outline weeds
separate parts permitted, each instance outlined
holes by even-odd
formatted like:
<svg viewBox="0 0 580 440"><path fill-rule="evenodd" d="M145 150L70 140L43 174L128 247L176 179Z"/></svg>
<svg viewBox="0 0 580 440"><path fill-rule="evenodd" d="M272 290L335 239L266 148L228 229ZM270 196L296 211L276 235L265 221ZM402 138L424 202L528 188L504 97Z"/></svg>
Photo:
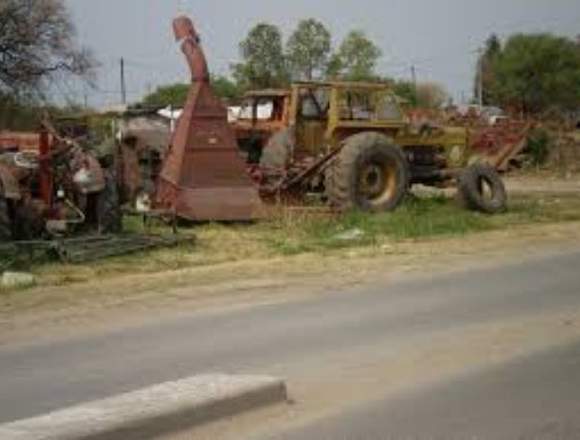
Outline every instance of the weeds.
<svg viewBox="0 0 580 440"><path fill-rule="evenodd" d="M528 142L527 149L529 153L531 161L531 165L538 167L545 164L548 159L550 152L554 145L554 141L547 130L539 128L531 131L528 137Z"/></svg>
<svg viewBox="0 0 580 440"><path fill-rule="evenodd" d="M152 273L238 261L267 259L306 253L326 253L348 248L380 246L388 242L432 239L459 236L493 230L515 228L526 224L580 221L580 199L576 197L517 198L511 202L507 213L491 216L467 211L459 207L453 200L440 196L421 197L409 197L401 207L392 213L370 214L355 212L343 215L333 215L316 211L285 208L278 208L267 220L250 225L229 225L209 224L180 230L180 234L194 234L198 237L195 244L185 244L169 249L156 250L141 254L113 258L86 265L71 265L45 264L32 268L42 285L63 285L113 275L127 274ZM143 232L142 226L129 220L128 229ZM153 232L163 232L162 228L155 226Z"/></svg>
<svg viewBox="0 0 580 440"><path fill-rule="evenodd" d="M442 197L431 197L426 199L411 198L395 212L380 214L371 214L356 212L325 219L291 219L289 228L287 223L280 228L285 232L271 238L271 243L276 250L284 254L291 254L348 247L373 245L385 239L398 240L416 239L431 237L461 235L471 232L481 231L493 228L486 220L485 216L465 211L456 206L452 201Z"/></svg>

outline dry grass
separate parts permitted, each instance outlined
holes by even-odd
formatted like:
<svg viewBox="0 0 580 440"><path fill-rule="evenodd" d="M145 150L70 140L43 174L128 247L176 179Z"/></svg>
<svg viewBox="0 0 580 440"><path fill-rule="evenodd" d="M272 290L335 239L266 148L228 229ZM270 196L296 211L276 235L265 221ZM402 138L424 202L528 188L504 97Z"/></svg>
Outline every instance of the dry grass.
<svg viewBox="0 0 580 440"><path fill-rule="evenodd" d="M45 263L26 268L36 275L40 286L59 286L130 274L149 274L235 262L262 261L284 258L291 255L310 254L325 255L341 253L346 249L369 249L381 247L385 244L450 237L457 237L488 231L515 228L524 225L580 221L580 198L573 194L558 196L537 196L519 197L513 200L507 213L495 216L490 216L466 211L460 208L451 200L439 195L410 199L397 211L389 214L373 215L354 213L342 216L323 214L316 211L289 209L274 209L269 220L249 225L227 225L211 224L190 228L183 228L179 233L198 237L196 242L181 245L175 248L153 251L142 254L113 258L89 264L73 265L62 265L54 263ZM134 221L128 221L129 230L139 230L140 226ZM164 229L156 226L156 233Z"/></svg>

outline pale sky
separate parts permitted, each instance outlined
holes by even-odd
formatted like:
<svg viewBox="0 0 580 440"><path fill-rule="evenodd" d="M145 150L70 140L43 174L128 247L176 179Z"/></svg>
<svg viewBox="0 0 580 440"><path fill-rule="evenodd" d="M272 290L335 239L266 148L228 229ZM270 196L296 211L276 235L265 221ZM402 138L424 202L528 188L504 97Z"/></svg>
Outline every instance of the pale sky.
<svg viewBox="0 0 580 440"><path fill-rule="evenodd" d="M419 81L440 81L458 102L463 94L470 98L477 49L493 31L503 37L517 32L551 32L572 37L580 34L580 0L268 0L65 0L72 12L81 42L92 48L101 64L98 74L98 91L88 90L88 102L92 107L120 103L119 58L127 59L127 82L130 102L138 100L148 91L159 85L178 81L187 82L189 78L184 60L173 40L170 21L177 15L184 12L192 18L201 34L212 73L227 74L229 65L238 60L238 45L252 26L261 21L278 25L287 37L301 19L313 17L325 23L331 31L337 46L348 30L361 29L383 50L384 55L379 65L379 73L399 78L409 78L411 66L415 64ZM72 82L59 88L58 94L71 97L82 103L84 92L83 87Z"/></svg>

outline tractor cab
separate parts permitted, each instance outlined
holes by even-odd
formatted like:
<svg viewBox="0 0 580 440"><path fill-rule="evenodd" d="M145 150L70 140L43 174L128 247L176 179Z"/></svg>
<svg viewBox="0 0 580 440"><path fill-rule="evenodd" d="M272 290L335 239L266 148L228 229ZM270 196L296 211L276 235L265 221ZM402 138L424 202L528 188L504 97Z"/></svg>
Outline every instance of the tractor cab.
<svg viewBox="0 0 580 440"><path fill-rule="evenodd" d="M364 131L375 130L389 133L394 136L407 122L397 98L386 84L343 82L303 82L292 85L292 105L289 124L295 131L296 150L314 153L325 152L327 148L336 148L345 138Z"/></svg>
<svg viewBox="0 0 580 440"><path fill-rule="evenodd" d="M241 105L234 113L231 124L235 132L238 143L242 152L246 154L248 163L258 163L262 149L274 133L288 125L290 92L283 89L271 89L259 91L253 91L245 94Z"/></svg>

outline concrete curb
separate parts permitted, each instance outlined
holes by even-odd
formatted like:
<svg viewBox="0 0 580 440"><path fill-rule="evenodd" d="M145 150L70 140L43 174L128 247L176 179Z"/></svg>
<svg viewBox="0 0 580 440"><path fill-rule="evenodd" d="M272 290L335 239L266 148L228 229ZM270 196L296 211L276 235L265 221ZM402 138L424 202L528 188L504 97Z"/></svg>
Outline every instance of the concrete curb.
<svg viewBox="0 0 580 440"><path fill-rule="evenodd" d="M150 439L165 434L190 428L219 418L231 416L256 408L287 401L286 383L279 379L263 376L202 375L163 384L117 396L76 406L41 416L0 425L0 440L109 440Z"/></svg>

